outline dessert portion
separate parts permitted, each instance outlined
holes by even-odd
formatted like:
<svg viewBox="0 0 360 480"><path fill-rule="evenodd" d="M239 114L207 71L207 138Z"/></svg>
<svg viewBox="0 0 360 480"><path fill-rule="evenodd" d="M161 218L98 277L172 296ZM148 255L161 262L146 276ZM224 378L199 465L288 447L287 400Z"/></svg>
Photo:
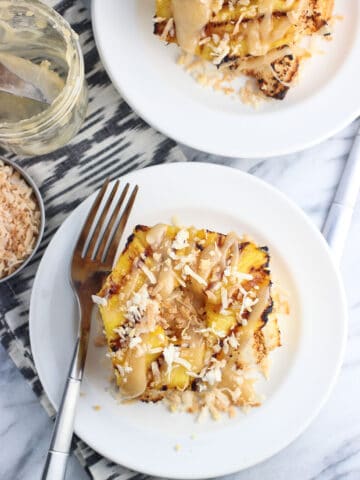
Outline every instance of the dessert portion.
<svg viewBox="0 0 360 480"><path fill-rule="evenodd" d="M233 77L242 74L256 79L259 89L265 96L277 99L283 99L297 77L301 63L310 55L309 50L304 47L304 40L316 34L331 36L329 22L332 17L334 0L157 0L154 22L154 33L167 43L177 43L186 54L194 55L214 65ZM204 84L204 79L198 79Z"/></svg>
<svg viewBox="0 0 360 480"><path fill-rule="evenodd" d="M99 306L116 381L123 399L136 399L153 402L165 400L172 410L180 409L195 413L210 411L216 419L221 411L234 415L236 406L245 407L261 405L261 397L256 393L255 384L260 374L267 376L269 353L280 345L280 335L271 292L270 257L267 249L231 233L227 235L193 227L187 228L158 224L151 228L137 225L115 267L106 280L100 292L93 299Z"/></svg>
<svg viewBox="0 0 360 480"><path fill-rule="evenodd" d="M32 252L39 234L40 224L40 211L33 191L20 174L9 165L0 160L0 278L6 277L15 271L26 259Z"/></svg>

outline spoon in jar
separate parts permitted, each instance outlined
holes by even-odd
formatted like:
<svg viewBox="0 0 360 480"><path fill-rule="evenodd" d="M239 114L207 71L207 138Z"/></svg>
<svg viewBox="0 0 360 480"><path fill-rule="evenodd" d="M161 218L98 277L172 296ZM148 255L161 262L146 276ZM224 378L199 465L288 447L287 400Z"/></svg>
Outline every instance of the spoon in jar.
<svg viewBox="0 0 360 480"><path fill-rule="evenodd" d="M3 64L0 63L0 91L14 95L18 97L21 97L37 101L43 103L48 103L42 94L39 90L29 83L27 83L19 77L6 68Z"/></svg>
<svg viewBox="0 0 360 480"><path fill-rule="evenodd" d="M34 63L29 60L4 53L0 53L0 91L21 97L37 101L46 104L51 104L64 87L64 81L54 72L50 70L45 62L39 65Z"/></svg>

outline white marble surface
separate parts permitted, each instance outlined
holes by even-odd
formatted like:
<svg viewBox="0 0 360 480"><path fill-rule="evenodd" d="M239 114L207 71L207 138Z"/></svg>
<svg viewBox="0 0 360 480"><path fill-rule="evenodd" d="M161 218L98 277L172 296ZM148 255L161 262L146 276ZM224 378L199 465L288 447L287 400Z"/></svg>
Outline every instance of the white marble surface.
<svg viewBox="0 0 360 480"><path fill-rule="evenodd" d="M286 449L271 459L253 468L231 477L240 480L328 480L339 479L360 480L360 323L358 319L360 312L360 291L358 278L360 273L360 200L355 212L342 263L342 272L347 293L350 317L349 334L346 356L339 380L329 400L317 418L302 436ZM183 147L188 158L192 160L218 162L236 167L262 178L287 194L305 211L320 229L323 222L355 134L360 125L359 120L334 137L307 151L283 157L266 160L230 159L208 156ZM14 366L4 350L0 349L0 480L38 480L51 429L51 423L30 389ZM84 480L88 478L74 458L66 475L69 480Z"/></svg>

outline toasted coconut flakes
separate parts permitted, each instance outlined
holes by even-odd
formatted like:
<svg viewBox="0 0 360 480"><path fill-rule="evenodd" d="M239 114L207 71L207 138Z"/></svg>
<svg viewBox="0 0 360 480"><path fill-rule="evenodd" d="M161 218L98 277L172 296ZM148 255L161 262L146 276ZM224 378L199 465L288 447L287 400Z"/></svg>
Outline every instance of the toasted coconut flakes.
<svg viewBox="0 0 360 480"><path fill-rule="evenodd" d="M177 364L184 366L187 370L191 370L191 364L186 360L180 357L180 349L172 344L171 343L168 347L164 348L163 353L164 358L166 363L167 363L167 371L168 375L170 374L174 363Z"/></svg>
<svg viewBox="0 0 360 480"><path fill-rule="evenodd" d="M246 296L243 301L244 309L250 312L252 311L252 307L256 305L258 303L259 299L257 298L253 299L248 296Z"/></svg>
<svg viewBox="0 0 360 480"><path fill-rule="evenodd" d="M190 391L184 391L182 395L182 401L183 407L185 411L192 411L192 410L194 407L195 398L194 397L194 392Z"/></svg>
<svg viewBox="0 0 360 480"><path fill-rule="evenodd" d="M199 41L199 45L203 45L207 43L211 40L211 37L207 36L209 37L205 37Z"/></svg>
<svg viewBox="0 0 360 480"><path fill-rule="evenodd" d="M230 347L235 349L238 348L239 344L238 340L237 339L233 333L230 336L226 337L223 343L223 352L226 354L228 354L230 349Z"/></svg>
<svg viewBox="0 0 360 480"><path fill-rule="evenodd" d="M149 280L151 284L156 284L156 278L153 272L151 272L149 268L144 264L141 264L140 266L141 270L142 270Z"/></svg>
<svg viewBox="0 0 360 480"><path fill-rule="evenodd" d="M159 253L154 253L153 256L154 261L156 262L160 262L161 258L161 254Z"/></svg>
<svg viewBox="0 0 360 480"><path fill-rule="evenodd" d="M145 283L139 290L139 291L135 293L131 299L126 302L126 310L125 317L130 320L139 321L144 313L150 300L149 294Z"/></svg>
<svg viewBox="0 0 360 480"><path fill-rule="evenodd" d="M174 271L173 273L175 278L182 287L185 287L186 285L186 284Z"/></svg>
<svg viewBox="0 0 360 480"><path fill-rule="evenodd" d="M116 367L118 370L121 376L124 377L127 373L131 373L133 371L132 367L131 367L127 365L124 366L117 364Z"/></svg>
<svg viewBox="0 0 360 480"><path fill-rule="evenodd" d="M156 354L161 353L163 352L163 348L161 347L156 347L158 348L153 348L146 351L150 354Z"/></svg>
<svg viewBox="0 0 360 480"><path fill-rule="evenodd" d="M228 341L229 345L233 348L237 348L239 345L238 341L233 333L229 338L228 336Z"/></svg>
<svg viewBox="0 0 360 480"><path fill-rule="evenodd" d="M211 385L215 385L217 383L221 381L222 375L220 368L216 367L218 368L215 368L210 370L204 375L203 380Z"/></svg>
<svg viewBox="0 0 360 480"><path fill-rule="evenodd" d="M244 281L250 281L254 279L253 275L241 272L234 272L233 275L234 276L241 282Z"/></svg>
<svg viewBox="0 0 360 480"><path fill-rule="evenodd" d="M39 233L40 221L40 211L32 189L25 181L15 169L0 160L0 278L7 276L16 270L32 252Z"/></svg>
<svg viewBox="0 0 360 480"><path fill-rule="evenodd" d="M227 293L227 289L223 287L221 289L221 297L222 307L222 311L224 311L228 308L229 304L228 294Z"/></svg>
<svg viewBox="0 0 360 480"><path fill-rule="evenodd" d="M231 270L230 266L227 266L224 270L223 274L224 276L225 277L229 277L231 274Z"/></svg>
<svg viewBox="0 0 360 480"><path fill-rule="evenodd" d="M188 242L189 234L188 230L184 229L181 229L177 234L174 241L173 240L172 247L173 249L178 250L182 249L188 246Z"/></svg>
<svg viewBox="0 0 360 480"><path fill-rule="evenodd" d="M241 23L244 18L245 15L243 14L241 14L235 25L232 35L235 36L238 34L240 26Z"/></svg>
<svg viewBox="0 0 360 480"><path fill-rule="evenodd" d="M129 348L132 349L139 345L139 344L143 342L142 341L141 337L133 337L132 339L131 337L129 344Z"/></svg>
<svg viewBox="0 0 360 480"><path fill-rule="evenodd" d="M168 251L168 256L173 260L178 260L179 258L177 254L170 249Z"/></svg>
<svg viewBox="0 0 360 480"><path fill-rule="evenodd" d="M232 418L236 417L237 412L234 406L230 406L229 409L229 417Z"/></svg>
<svg viewBox="0 0 360 480"><path fill-rule="evenodd" d="M169 346L164 349L163 354L165 361L167 364L167 373L170 374L171 372L172 366L175 356L175 346L172 344L169 345Z"/></svg>
<svg viewBox="0 0 360 480"><path fill-rule="evenodd" d="M193 271L189 265L185 265L184 270L183 268L183 273L190 276L200 284L207 286L207 282L199 275L195 272Z"/></svg>
<svg viewBox="0 0 360 480"><path fill-rule="evenodd" d="M240 397L241 396L241 392L240 388L237 387L235 390L230 390L232 389L225 387L223 387L219 389L221 392L225 392L229 395L232 400L236 402Z"/></svg>
<svg viewBox="0 0 360 480"><path fill-rule="evenodd" d="M106 298L105 297L101 297L96 295L92 295L91 298L93 303L101 306L106 307L108 303Z"/></svg>
<svg viewBox="0 0 360 480"><path fill-rule="evenodd" d="M157 17L153 17L153 22L156 23L161 23L167 20L165 17L155 16Z"/></svg>
<svg viewBox="0 0 360 480"><path fill-rule="evenodd" d="M205 294L206 294L208 298L214 302L216 302L217 298L215 294L210 290L206 290Z"/></svg>
<svg viewBox="0 0 360 480"><path fill-rule="evenodd" d="M241 88L239 93L241 100L244 104L249 105L257 109L266 99L265 95L259 89L254 79L249 79L245 81L245 85ZM263 89L266 86L264 85Z"/></svg>
<svg viewBox="0 0 360 480"><path fill-rule="evenodd" d="M197 419L197 421L200 423L202 423L208 418L209 414L209 409L207 405L205 405L201 408L200 413Z"/></svg>
<svg viewBox="0 0 360 480"><path fill-rule="evenodd" d="M168 35L171 34L172 30L173 30L174 22L173 18L170 18L167 22L166 26L165 27L161 36L161 39L165 41L166 41ZM173 36L172 34L171 36Z"/></svg>
<svg viewBox="0 0 360 480"><path fill-rule="evenodd" d="M217 291L221 288L221 282L218 282L213 286L212 291L216 292Z"/></svg>
<svg viewBox="0 0 360 480"><path fill-rule="evenodd" d="M158 364L156 361L153 361L151 364L151 368L153 376L155 381L159 381L160 379L160 372Z"/></svg>
<svg viewBox="0 0 360 480"><path fill-rule="evenodd" d="M218 330L216 330L213 328L207 327L209 328L205 328L197 330L198 333L201 333L205 334L209 332L210 333L212 333L217 336L221 338L225 337L226 335L226 333L222 331Z"/></svg>

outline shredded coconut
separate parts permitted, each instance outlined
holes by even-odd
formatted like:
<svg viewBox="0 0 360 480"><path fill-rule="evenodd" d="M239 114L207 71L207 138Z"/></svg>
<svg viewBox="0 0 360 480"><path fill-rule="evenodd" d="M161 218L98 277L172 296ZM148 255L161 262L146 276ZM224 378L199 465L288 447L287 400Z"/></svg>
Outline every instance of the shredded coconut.
<svg viewBox="0 0 360 480"><path fill-rule="evenodd" d="M169 346L164 349L163 354L165 361L167 364L167 370L168 376L171 372L173 363L178 364L184 366L187 370L191 370L191 364L186 360L180 357L180 349L172 344L169 345Z"/></svg>
<svg viewBox="0 0 360 480"><path fill-rule="evenodd" d="M40 211L32 189L15 169L0 160L0 278L7 276L14 272L32 252L39 233L40 221Z"/></svg>
<svg viewBox="0 0 360 480"><path fill-rule="evenodd" d="M158 364L156 361L153 361L151 364L151 368L153 376L155 381L158 381L160 378L160 372Z"/></svg>
<svg viewBox="0 0 360 480"><path fill-rule="evenodd" d="M146 285L143 285L139 290L139 291L135 293L131 299L127 301L126 306L126 315L125 313L126 318L131 319L136 321L140 320L141 317L145 311L147 306L150 299L148 291Z"/></svg>
<svg viewBox="0 0 360 480"><path fill-rule="evenodd" d="M130 340L129 344L129 348L132 349L136 347L137 346L142 343L142 341L141 337L132 337Z"/></svg>
<svg viewBox="0 0 360 480"><path fill-rule="evenodd" d="M200 284L207 286L207 282L199 275L195 272L193 271L189 265L185 265L183 271L184 274L190 276Z"/></svg>
<svg viewBox="0 0 360 480"><path fill-rule="evenodd" d="M121 376L123 377L127 374L132 372L133 371L132 367L131 367L127 365L122 366L122 365L117 364L116 367L118 370Z"/></svg>
<svg viewBox="0 0 360 480"><path fill-rule="evenodd" d="M154 274L145 264L141 264L140 266L141 270L142 270L149 280L151 284L156 284L156 278Z"/></svg>
<svg viewBox="0 0 360 480"><path fill-rule="evenodd" d="M108 303L106 298L105 297L101 297L96 295L92 295L91 298L93 303L98 305L101 306L106 307Z"/></svg>
<svg viewBox="0 0 360 480"><path fill-rule="evenodd" d="M222 307L222 311L224 311L228 308L229 304L229 301L227 293L227 289L223 287L221 287L221 295Z"/></svg>
<svg viewBox="0 0 360 480"><path fill-rule="evenodd" d="M204 375L203 380L211 385L215 385L216 383L221 381L222 375L221 371L219 367L217 367L215 368L210 370Z"/></svg>
<svg viewBox="0 0 360 480"><path fill-rule="evenodd" d="M166 40L166 39L168 35L173 36L174 28L173 30L174 25L174 21L173 18L170 18L167 22L161 37L162 40Z"/></svg>
<svg viewBox="0 0 360 480"><path fill-rule="evenodd" d="M180 230L179 230L172 244L172 248L176 250L179 250L184 248L188 246L188 243L189 233L186 229L182 229Z"/></svg>
<svg viewBox="0 0 360 480"><path fill-rule="evenodd" d="M242 282L246 280L246 281L250 281L254 279L253 275L245 273L239 272L233 272L233 274L232 275L237 278L238 281Z"/></svg>

